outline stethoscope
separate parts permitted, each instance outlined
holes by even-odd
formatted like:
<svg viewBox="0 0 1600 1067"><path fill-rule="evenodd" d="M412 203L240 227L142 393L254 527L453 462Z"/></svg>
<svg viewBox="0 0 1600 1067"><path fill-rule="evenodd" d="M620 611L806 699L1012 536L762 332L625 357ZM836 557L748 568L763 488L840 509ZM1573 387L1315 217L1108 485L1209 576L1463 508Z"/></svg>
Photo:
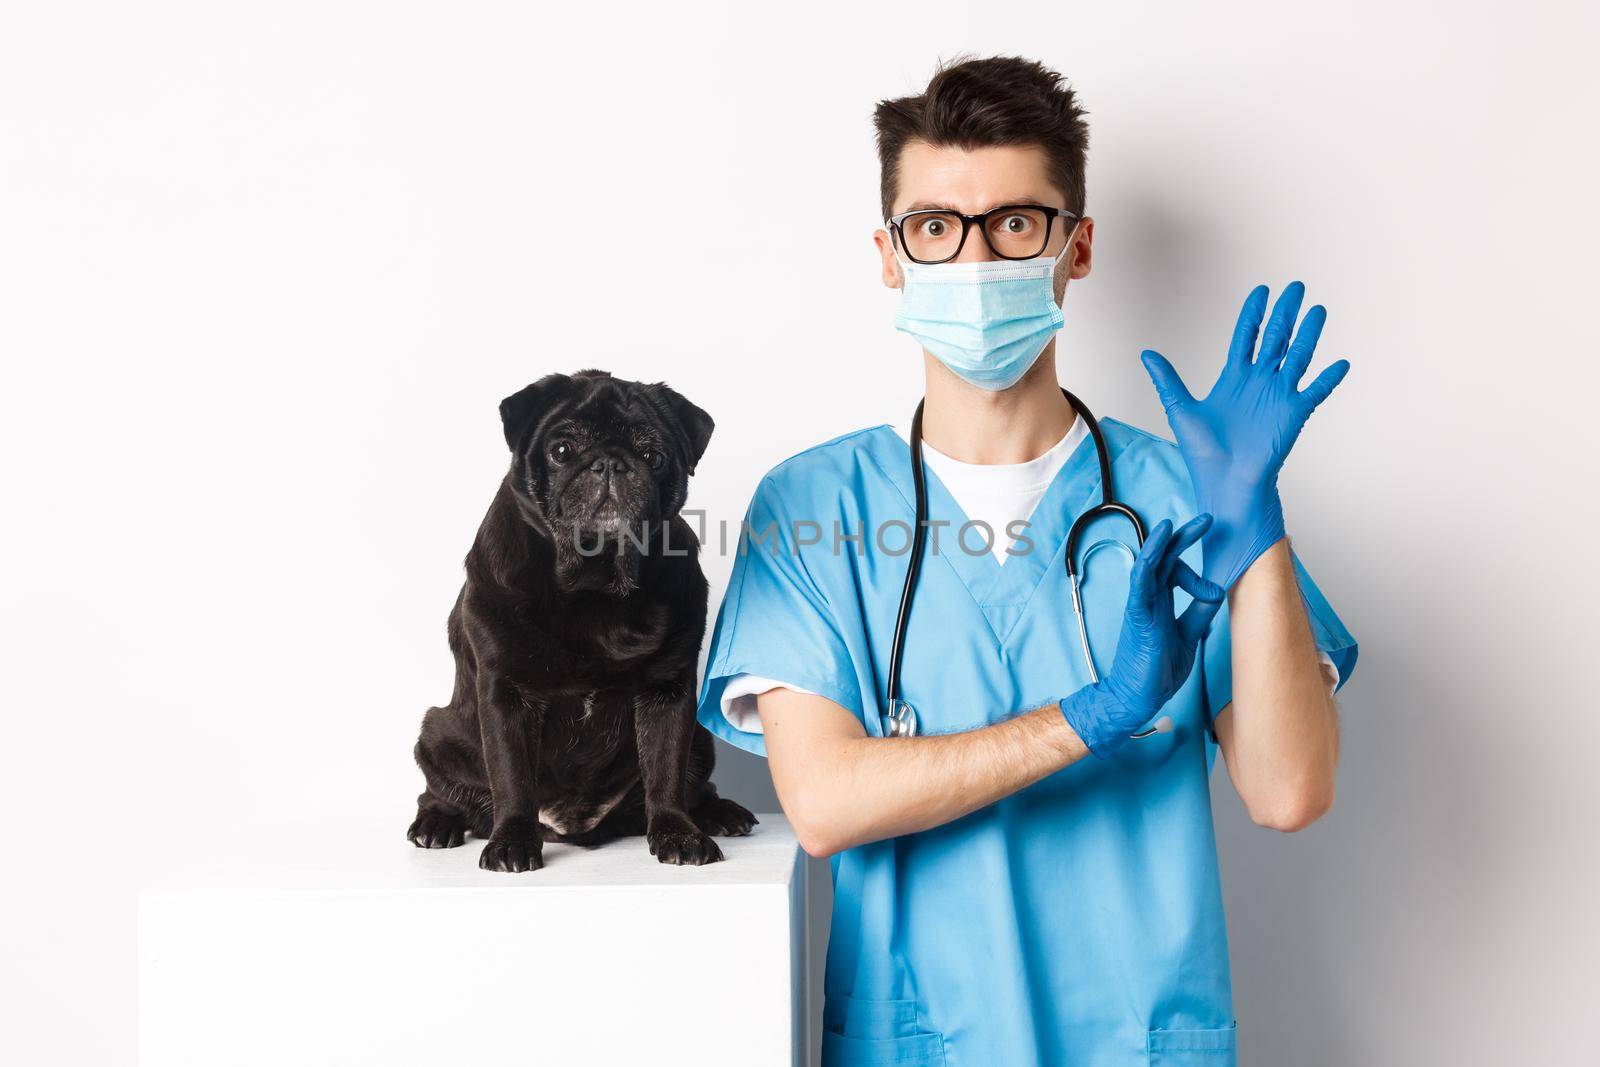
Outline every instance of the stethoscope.
<svg viewBox="0 0 1600 1067"><path fill-rule="evenodd" d="M1133 560L1145 539L1145 528L1135 510L1115 499L1109 453L1096 418L1078 398L1063 388L1062 393L1085 424L1094 443L1100 471L1101 501L1085 510L1070 526L1065 545L1065 565L1084 658L1091 684L1100 680L1092 655L1081 593L1081 572L1094 552L1105 546L1116 546ZM922 453L922 427L923 403L919 401L910 430L910 450L915 500L915 519L910 556L893 637L886 690L887 735L893 737L915 737L919 729L917 713L911 705L900 698L900 672L907 626L925 547L928 520L925 470ZM1077 547L1088 525L1101 516L1123 517L1132 527L1137 541L1134 547L1108 537L1092 544L1079 561ZM1172 730L1171 718L1162 715L1150 728L1129 735L1136 740Z"/></svg>

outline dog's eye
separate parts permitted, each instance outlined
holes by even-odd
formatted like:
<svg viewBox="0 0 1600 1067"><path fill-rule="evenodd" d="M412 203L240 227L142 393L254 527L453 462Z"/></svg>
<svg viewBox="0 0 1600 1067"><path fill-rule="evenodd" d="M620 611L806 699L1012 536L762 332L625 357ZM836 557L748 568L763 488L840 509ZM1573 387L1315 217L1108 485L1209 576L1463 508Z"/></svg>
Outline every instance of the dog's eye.
<svg viewBox="0 0 1600 1067"><path fill-rule="evenodd" d="M574 454L574 449L567 441L558 442L549 450L549 454L552 460L557 463L565 463L571 459Z"/></svg>
<svg viewBox="0 0 1600 1067"><path fill-rule="evenodd" d="M654 449L647 449L641 453L641 458L645 460L650 466L652 470L659 470L664 466L666 459L664 453Z"/></svg>

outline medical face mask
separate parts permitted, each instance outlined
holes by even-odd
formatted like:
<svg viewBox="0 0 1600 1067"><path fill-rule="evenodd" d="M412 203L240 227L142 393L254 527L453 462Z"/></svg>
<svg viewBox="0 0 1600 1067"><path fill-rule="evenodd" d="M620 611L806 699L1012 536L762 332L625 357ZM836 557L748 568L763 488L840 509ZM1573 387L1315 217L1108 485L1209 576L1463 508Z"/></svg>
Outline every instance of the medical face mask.
<svg viewBox="0 0 1600 1067"><path fill-rule="evenodd" d="M1052 292L1055 267L1059 257L922 265L903 260L904 284L894 328L910 335L959 377L979 388L994 392L1011 387L1024 376L1065 320Z"/></svg>

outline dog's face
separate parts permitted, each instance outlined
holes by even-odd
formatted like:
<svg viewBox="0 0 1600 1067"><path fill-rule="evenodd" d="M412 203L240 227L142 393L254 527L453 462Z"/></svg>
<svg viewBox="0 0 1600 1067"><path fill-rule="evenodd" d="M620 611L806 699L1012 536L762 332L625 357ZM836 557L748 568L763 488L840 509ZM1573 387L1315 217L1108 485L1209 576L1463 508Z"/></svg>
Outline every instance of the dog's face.
<svg viewBox="0 0 1600 1067"><path fill-rule="evenodd" d="M706 448L714 424L707 414L667 386L616 379L601 371L583 371L575 375L549 375L501 402L504 434L513 454L511 482L525 517L553 539L557 553L559 578L571 584L590 584L598 567L627 566L628 549L654 524L677 515L686 499L687 481ZM623 588L629 584L626 573L617 575Z"/></svg>

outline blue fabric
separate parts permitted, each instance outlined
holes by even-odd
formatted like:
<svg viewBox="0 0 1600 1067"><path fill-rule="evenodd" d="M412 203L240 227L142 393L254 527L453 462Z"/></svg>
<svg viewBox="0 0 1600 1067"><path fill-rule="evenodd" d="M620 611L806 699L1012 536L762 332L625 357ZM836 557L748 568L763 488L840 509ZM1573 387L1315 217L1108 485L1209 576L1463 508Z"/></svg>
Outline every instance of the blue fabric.
<svg viewBox="0 0 1600 1067"><path fill-rule="evenodd" d="M1231 693L1225 615L1218 615L1205 637L1205 672L1194 670L1165 708L1175 730L1125 745L1106 760L1085 759L991 806L937 829L854 848L833 858L835 900L826 981L824 1064L915 1063L1145 1065L1160 1048L1163 1064L1193 1061L1219 1067L1235 1062L1227 941L1207 788L1214 747L1206 740L1205 716ZM872 737L884 734L879 706L905 566L904 544L914 512L907 446L891 428L879 427L838 438L782 463L759 484L746 519L758 535L771 524L773 541L742 546L715 626L699 710L700 721L718 737L764 755L761 735L735 729L720 712L720 695L730 677L747 672L813 689L856 715ZM955 546L963 515L935 475L928 482L930 518L953 521L929 546L909 627L902 684L926 734L969 730L1086 685L1061 554L1070 520L1099 498L1098 470L1091 441L1068 458L1032 517L1031 550L1000 565L991 552L968 554ZM1196 514L1188 474L1174 445L1109 418L1103 424L1121 496L1152 526L1165 518L1180 524ZM1128 594L1128 561L1105 550L1085 566L1084 604L1102 672L1109 666ZM1320 646L1353 667L1354 643L1302 570L1300 576ZM1125 524L1092 525L1083 545L1126 534ZM835 543L835 532L866 533L865 545ZM1203 546L1195 545L1184 558L1198 565Z"/></svg>

